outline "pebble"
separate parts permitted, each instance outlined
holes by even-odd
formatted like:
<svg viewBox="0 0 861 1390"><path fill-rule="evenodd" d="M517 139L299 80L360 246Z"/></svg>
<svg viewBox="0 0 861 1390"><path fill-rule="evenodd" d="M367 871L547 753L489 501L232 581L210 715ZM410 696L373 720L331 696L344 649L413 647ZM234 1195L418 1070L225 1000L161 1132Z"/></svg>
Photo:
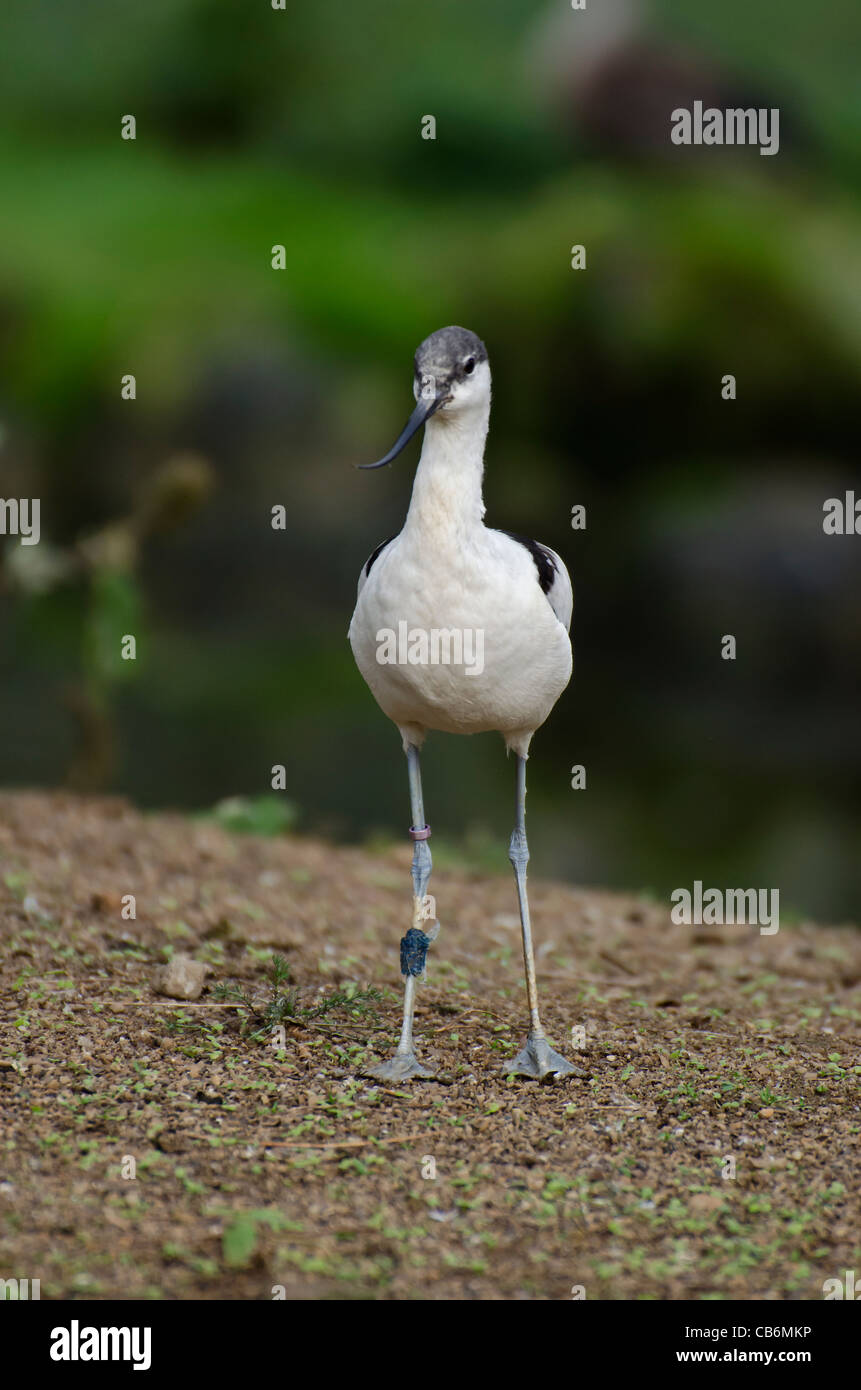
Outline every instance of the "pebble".
<svg viewBox="0 0 861 1390"><path fill-rule="evenodd" d="M200 997L205 979L211 968L205 964L195 961L192 957L181 954L175 954L167 965L161 968L157 973L155 985L156 992L175 999L195 1000Z"/></svg>

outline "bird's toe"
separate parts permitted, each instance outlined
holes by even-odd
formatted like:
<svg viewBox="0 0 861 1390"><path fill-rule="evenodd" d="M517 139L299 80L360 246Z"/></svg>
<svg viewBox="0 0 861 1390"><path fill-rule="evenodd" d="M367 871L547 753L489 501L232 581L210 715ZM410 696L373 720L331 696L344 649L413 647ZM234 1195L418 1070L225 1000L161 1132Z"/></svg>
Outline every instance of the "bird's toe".
<svg viewBox="0 0 861 1390"><path fill-rule="evenodd" d="M507 1075L520 1075L539 1080L552 1075L558 1079L569 1075L584 1076L582 1069L576 1067L563 1056L550 1047L545 1038L530 1036L525 1047L520 1051L511 1063L506 1063L503 1069Z"/></svg>
<svg viewBox="0 0 861 1390"><path fill-rule="evenodd" d="M433 1079L435 1074L419 1062L414 1053L397 1053L390 1059L368 1069L368 1074L377 1079L400 1082L411 1079Z"/></svg>

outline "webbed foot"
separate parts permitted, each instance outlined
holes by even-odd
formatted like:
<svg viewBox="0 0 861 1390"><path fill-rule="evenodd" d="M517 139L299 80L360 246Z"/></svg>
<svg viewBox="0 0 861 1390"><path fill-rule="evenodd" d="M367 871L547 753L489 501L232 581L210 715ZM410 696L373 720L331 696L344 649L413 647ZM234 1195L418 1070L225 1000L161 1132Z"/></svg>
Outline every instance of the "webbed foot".
<svg viewBox="0 0 861 1390"><path fill-rule="evenodd" d="M550 1047L545 1037L530 1034L526 1045L517 1055L513 1061L504 1065L503 1070L506 1074L522 1075L535 1079L542 1079L552 1074L558 1078L568 1075L585 1076L585 1072L571 1064L567 1059Z"/></svg>
<svg viewBox="0 0 861 1390"><path fill-rule="evenodd" d="M391 1059L368 1069L368 1074L382 1080L399 1082L413 1078L424 1079L433 1079L435 1074L419 1062L413 1051L403 1052L398 1050Z"/></svg>

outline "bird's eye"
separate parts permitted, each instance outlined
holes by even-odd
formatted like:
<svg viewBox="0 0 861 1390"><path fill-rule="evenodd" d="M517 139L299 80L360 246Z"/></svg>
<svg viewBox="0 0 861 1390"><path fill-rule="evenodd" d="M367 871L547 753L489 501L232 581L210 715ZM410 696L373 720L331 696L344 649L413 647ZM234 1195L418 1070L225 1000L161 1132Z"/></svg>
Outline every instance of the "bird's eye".
<svg viewBox="0 0 861 1390"><path fill-rule="evenodd" d="M464 366L465 375L470 375L474 371L475 365L475 360L473 356L466 359Z"/></svg>

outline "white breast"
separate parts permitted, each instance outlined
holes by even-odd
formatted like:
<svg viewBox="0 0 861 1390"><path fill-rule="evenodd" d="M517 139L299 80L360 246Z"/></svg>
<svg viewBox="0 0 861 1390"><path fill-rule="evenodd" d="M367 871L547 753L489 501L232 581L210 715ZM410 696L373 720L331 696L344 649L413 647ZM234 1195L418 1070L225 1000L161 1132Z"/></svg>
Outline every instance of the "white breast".
<svg viewBox="0 0 861 1390"><path fill-rule="evenodd" d="M534 560L526 548L503 533L482 527L460 537L460 544L446 546L403 532L381 551L366 578L363 570L349 636L357 664L382 709L398 726L465 733L499 730L513 748L526 747L533 731L543 723L571 677L572 657L567 628L572 604L570 579L560 559L551 552L559 569L549 595L542 593Z"/></svg>

